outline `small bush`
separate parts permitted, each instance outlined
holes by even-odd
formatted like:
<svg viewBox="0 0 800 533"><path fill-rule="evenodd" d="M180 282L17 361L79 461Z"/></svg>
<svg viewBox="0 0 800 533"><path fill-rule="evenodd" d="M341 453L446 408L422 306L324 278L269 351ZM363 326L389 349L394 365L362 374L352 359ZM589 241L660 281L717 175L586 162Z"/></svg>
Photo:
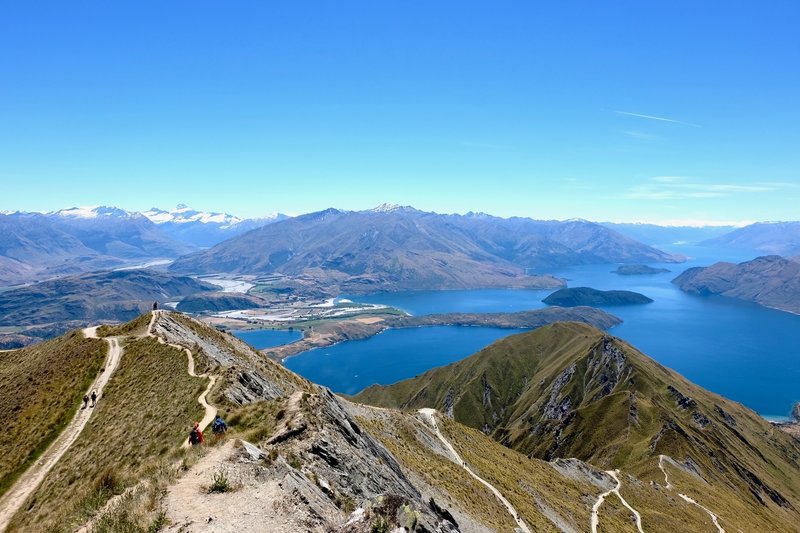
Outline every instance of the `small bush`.
<svg viewBox="0 0 800 533"><path fill-rule="evenodd" d="M234 490L228 479L227 474L223 471L216 471L212 476L212 483L208 490L209 493L225 493Z"/></svg>
<svg viewBox="0 0 800 533"><path fill-rule="evenodd" d="M371 533L388 533L390 525L388 521L382 516L378 516L372 523L371 528Z"/></svg>
<svg viewBox="0 0 800 533"><path fill-rule="evenodd" d="M298 470L302 467L302 463L300 459L295 455L293 453L288 455L287 460L288 464L293 468L297 470Z"/></svg>

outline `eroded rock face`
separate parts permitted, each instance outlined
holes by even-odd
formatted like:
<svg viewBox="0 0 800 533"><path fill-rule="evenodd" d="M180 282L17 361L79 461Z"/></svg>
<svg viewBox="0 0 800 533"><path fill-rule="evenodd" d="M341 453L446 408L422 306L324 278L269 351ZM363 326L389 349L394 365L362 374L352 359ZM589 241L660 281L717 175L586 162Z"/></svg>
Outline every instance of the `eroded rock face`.
<svg viewBox="0 0 800 533"><path fill-rule="evenodd" d="M667 385L667 389L670 393L675 399L679 407L683 409L690 409L696 407L696 401L690 397L685 395L671 385Z"/></svg>
<svg viewBox="0 0 800 533"><path fill-rule="evenodd" d="M261 399L269 400L286 396L291 390L267 371L269 366L278 366L273 363L265 360L245 343L235 337L214 331L214 336L207 331L194 329L208 327L190 322L179 314L160 312L154 325L154 333L169 343L176 344L189 348L205 357L209 365L217 368L217 373L226 377L224 395L235 404L242 405ZM188 324L194 324L194 328Z"/></svg>
<svg viewBox="0 0 800 533"><path fill-rule="evenodd" d="M569 396L561 397L562 390L576 372L576 365L572 364L561 372L553 381L551 385L548 400L544 406L542 411L544 419L555 420L562 420L567 414L571 408L572 402Z"/></svg>
<svg viewBox="0 0 800 533"><path fill-rule="evenodd" d="M329 497L339 502L350 502L357 507L376 509L376 502L397 502L397 509L391 512L390 522L414 527L408 531L457 531L457 527L441 512L437 513L422 497L420 492L405 476L396 460L387 449L368 433L363 431L342 402L328 389L319 387L316 394L296 393L287 401L284 420L273 436L267 439L268 447L281 455L294 458L291 462L300 471L315 479ZM360 531L354 522L347 531Z"/></svg>

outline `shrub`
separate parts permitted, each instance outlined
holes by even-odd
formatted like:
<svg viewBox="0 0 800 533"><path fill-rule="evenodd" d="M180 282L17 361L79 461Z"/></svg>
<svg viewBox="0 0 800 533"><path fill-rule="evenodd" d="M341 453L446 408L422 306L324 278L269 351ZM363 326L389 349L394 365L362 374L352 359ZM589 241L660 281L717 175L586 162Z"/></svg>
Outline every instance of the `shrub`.
<svg viewBox="0 0 800 533"><path fill-rule="evenodd" d="M228 479L227 474L223 471L216 471L212 476L212 483L208 490L209 493L225 493L234 490Z"/></svg>

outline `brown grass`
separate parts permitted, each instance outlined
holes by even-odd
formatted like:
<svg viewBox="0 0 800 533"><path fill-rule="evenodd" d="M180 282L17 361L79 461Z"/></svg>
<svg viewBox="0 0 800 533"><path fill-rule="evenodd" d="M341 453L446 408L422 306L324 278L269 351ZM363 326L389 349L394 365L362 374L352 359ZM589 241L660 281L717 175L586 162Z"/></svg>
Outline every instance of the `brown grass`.
<svg viewBox="0 0 800 533"><path fill-rule="evenodd" d="M117 372L109 382L92 418L76 442L48 475L26 506L27 512L18 513L8 531L70 531L92 517L109 498L144 480L157 488L177 474L176 463L183 454L178 448L186 438L191 422L202 418L202 410L195 400L207 385L204 379L190 377L186 370L186 354L174 348L160 344L151 337L128 342ZM139 504L137 514L120 518L128 508L124 507L113 516L128 525L120 531L147 531L148 523L158 517L157 492L145 491L145 498Z"/></svg>
<svg viewBox="0 0 800 533"><path fill-rule="evenodd" d="M55 439L69 422L81 405L83 396L101 369L107 354L106 342L95 339L86 339L80 331L74 331L62 337L31 347L11 352L0 353L0 419L2 423L0 434L0 494L4 494L13 483L41 454Z"/></svg>
<svg viewBox="0 0 800 533"><path fill-rule="evenodd" d="M152 314L151 312L146 312L131 321L117 325L103 325L97 328L97 335L101 337L118 336L138 335L140 336L146 333Z"/></svg>

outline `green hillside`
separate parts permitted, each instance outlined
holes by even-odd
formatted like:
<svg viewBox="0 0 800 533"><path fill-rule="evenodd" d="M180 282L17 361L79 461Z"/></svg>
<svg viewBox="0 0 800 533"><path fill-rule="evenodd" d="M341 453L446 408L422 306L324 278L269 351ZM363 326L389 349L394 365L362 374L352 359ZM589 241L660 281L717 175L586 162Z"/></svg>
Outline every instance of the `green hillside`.
<svg viewBox="0 0 800 533"><path fill-rule="evenodd" d="M384 407L416 408L432 407L450 415L455 420L482 431L498 441L529 456L547 459L575 457L604 468L624 468L658 480L658 455L668 455L715 489L720 506L734 504L742 506L738 512L755 513L771 527L778 527L772 520L797 520L800 507L800 444L745 407L709 392L652 360L625 342L583 323L558 323L504 339L469 358L387 387L373 386L355 397L357 401Z"/></svg>

